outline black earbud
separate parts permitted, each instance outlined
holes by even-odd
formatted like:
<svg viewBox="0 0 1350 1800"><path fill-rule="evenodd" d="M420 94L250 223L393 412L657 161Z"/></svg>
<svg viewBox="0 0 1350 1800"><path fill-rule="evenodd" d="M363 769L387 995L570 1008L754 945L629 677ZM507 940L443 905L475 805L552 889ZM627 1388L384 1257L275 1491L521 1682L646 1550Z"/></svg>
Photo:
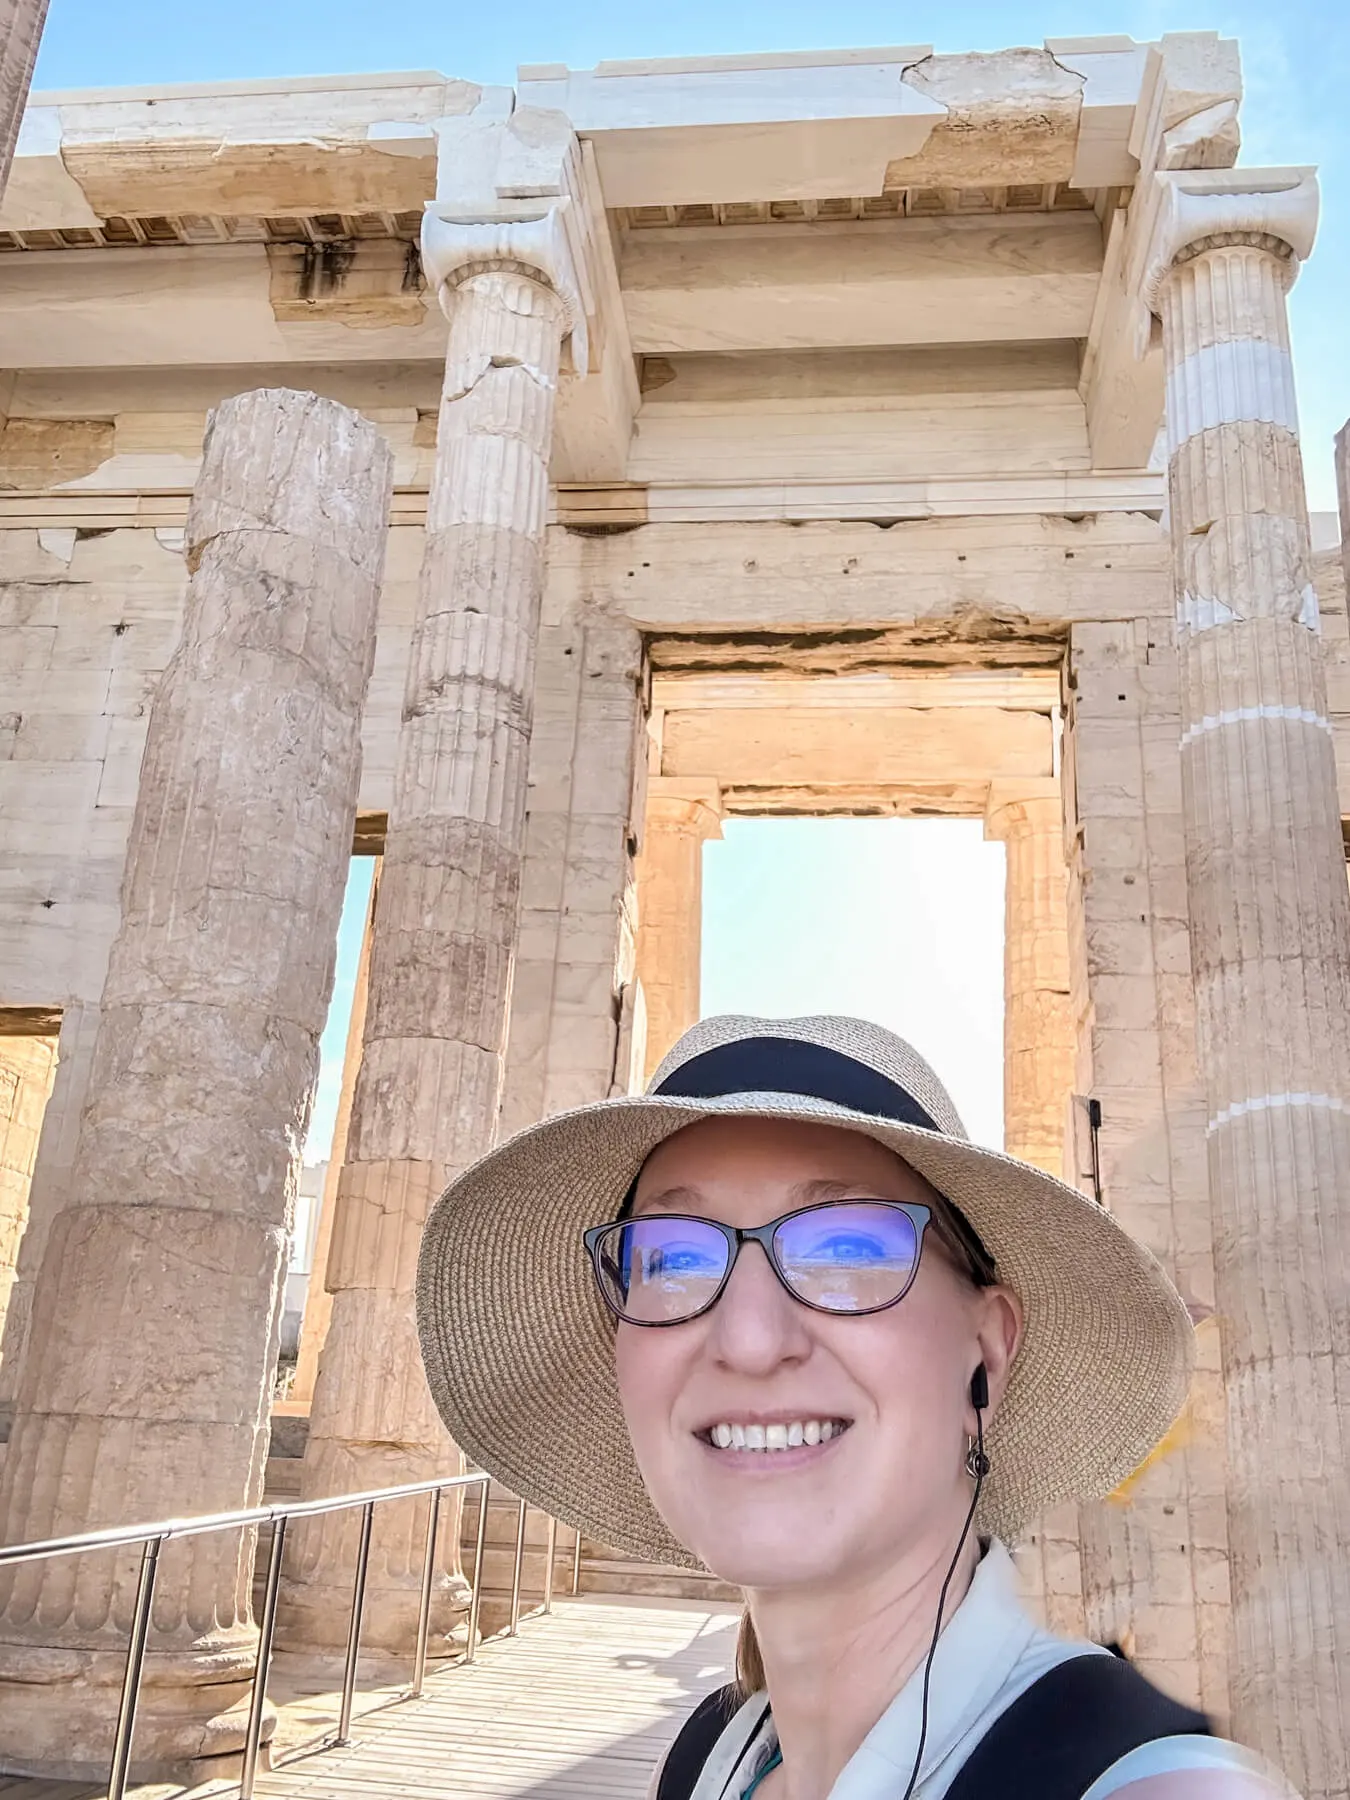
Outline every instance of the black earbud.
<svg viewBox="0 0 1350 1800"><path fill-rule="evenodd" d="M974 1484L974 1490L956 1548L941 1589L934 1630L924 1666L919 1739L909 1780L902 1800L912 1800L918 1780L928 1733L929 1702L932 1668L941 1632L948 1592L974 1521L984 1482L991 1470L991 1463L984 1450L983 1415L989 1404L988 1374L982 1361L973 1373L970 1384L970 1398L976 1414L976 1436L967 1453L965 1467Z"/></svg>

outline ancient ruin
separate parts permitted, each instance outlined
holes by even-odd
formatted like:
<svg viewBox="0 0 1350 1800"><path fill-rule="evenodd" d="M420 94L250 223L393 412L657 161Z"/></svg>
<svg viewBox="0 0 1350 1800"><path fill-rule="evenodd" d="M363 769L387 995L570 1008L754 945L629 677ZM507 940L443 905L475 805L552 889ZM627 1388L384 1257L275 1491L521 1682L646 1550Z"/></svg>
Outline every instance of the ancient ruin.
<svg viewBox="0 0 1350 1800"><path fill-rule="evenodd" d="M33 97L0 221L0 1269L0 1518L9 1541L255 1501L262 1489L284 1233L348 854L381 858L295 1387L273 1424L300 1493L333 1494L455 1469L416 1362L409 1295L421 1221L443 1182L504 1130L638 1084L698 1009L702 845L736 815L961 816L1006 845L1006 1144L1100 1198L1168 1264L1195 1317L1201 1360L1189 1411L1168 1447L1108 1504L1062 1509L1017 1550L1032 1595L1054 1624L1122 1641L1151 1675L1278 1758L1310 1800L1350 1793L1350 1470L1347 1465L1350 1101L1350 639L1336 523L1306 511L1285 303L1318 226L1314 171L1240 166L1238 46L1202 32L942 56L925 47L522 69L514 91L426 73ZM107 1724L75 1740L70 1683L96 1691L127 1604L109 1563L36 1569L0 1585L0 1767L97 1767ZM239 1741L231 1662L254 1640L239 1539L175 1563L153 1625L153 1697L137 1754L167 1764ZM321 1649L344 1639L356 1521L336 1514L296 1528L285 1569L288 1632ZM422 1527L410 1507L378 1541L367 1604L371 1644L398 1648L414 1628ZM229 682L210 674L204 614L262 590L286 595L272 648L241 637ZM145 1246L190 1211L211 1291L195 1298ZM668 1593L671 1580L583 1546L590 1581ZM462 1618L464 1583L449 1531L434 1622L442 1643ZM231 1082L275 1050L274 1083L249 1114ZM293 726L303 781L287 788L269 735ZM163 1321L157 1345L128 1333L119 1307Z"/></svg>

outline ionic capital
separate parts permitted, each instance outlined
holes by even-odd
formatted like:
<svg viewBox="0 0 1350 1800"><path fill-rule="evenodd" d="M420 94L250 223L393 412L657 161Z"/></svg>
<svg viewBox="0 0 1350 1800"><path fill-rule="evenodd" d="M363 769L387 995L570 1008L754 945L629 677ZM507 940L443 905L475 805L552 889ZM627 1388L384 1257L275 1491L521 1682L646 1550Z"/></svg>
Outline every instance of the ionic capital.
<svg viewBox="0 0 1350 1800"><path fill-rule="evenodd" d="M474 274L487 270L509 270L526 276L553 290L565 306L566 331L573 337L573 367L583 375L587 368L586 316L581 283L563 219L571 198L561 196L543 201L517 203L506 217L499 206L491 217L441 202L430 203L422 221L421 250L424 272L448 318L452 310L456 288Z"/></svg>
<svg viewBox="0 0 1350 1800"><path fill-rule="evenodd" d="M722 834L723 806L720 785L712 778L678 778L655 776L648 780L645 823L656 832L662 830L694 836L702 840L720 838Z"/></svg>
<svg viewBox="0 0 1350 1800"><path fill-rule="evenodd" d="M1062 833L1062 805L1060 783L1054 776L1037 778L997 778L990 783L984 818L984 835L987 840L1008 840L1016 836L1038 831L1057 836Z"/></svg>
<svg viewBox="0 0 1350 1800"><path fill-rule="evenodd" d="M1318 223L1319 191L1315 169L1305 167L1254 169L1238 168L1155 172L1147 202L1152 213L1144 243L1139 289L1153 313L1160 313L1162 283L1177 262L1212 238L1220 242L1265 241L1287 250L1293 269L1311 253Z"/></svg>

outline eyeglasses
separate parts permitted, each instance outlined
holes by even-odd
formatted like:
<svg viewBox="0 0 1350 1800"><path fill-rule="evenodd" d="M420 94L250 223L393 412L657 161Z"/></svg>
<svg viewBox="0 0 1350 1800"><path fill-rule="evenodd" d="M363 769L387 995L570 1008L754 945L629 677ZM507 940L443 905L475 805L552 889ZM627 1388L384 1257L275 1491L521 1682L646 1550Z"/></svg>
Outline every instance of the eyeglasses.
<svg viewBox="0 0 1350 1800"><path fill-rule="evenodd" d="M841 1199L798 1209L756 1228L741 1229L708 1219L676 1214L652 1214L592 1227L583 1234L603 1301L620 1321L641 1326L669 1326L689 1321L708 1311L722 1294L744 1243L759 1243L779 1281L791 1296L812 1309L830 1314L863 1315L893 1307L904 1297L917 1274L925 1230L934 1215L925 1204L865 1199Z"/></svg>

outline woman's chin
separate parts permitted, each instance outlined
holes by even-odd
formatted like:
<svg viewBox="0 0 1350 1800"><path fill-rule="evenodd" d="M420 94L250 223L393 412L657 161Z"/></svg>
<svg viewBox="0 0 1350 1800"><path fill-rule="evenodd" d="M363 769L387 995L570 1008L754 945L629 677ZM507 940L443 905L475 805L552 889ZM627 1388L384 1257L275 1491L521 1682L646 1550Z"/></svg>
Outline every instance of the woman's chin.
<svg viewBox="0 0 1350 1800"><path fill-rule="evenodd" d="M690 1530L684 1540L708 1570L719 1579L745 1589L769 1589L826 1583L833 1577L835 1562L817 1533L804 1536L793 1528L777 1530L748 1522L742 1530L729 1530L725 1519L704 1531Z"/></svg>

